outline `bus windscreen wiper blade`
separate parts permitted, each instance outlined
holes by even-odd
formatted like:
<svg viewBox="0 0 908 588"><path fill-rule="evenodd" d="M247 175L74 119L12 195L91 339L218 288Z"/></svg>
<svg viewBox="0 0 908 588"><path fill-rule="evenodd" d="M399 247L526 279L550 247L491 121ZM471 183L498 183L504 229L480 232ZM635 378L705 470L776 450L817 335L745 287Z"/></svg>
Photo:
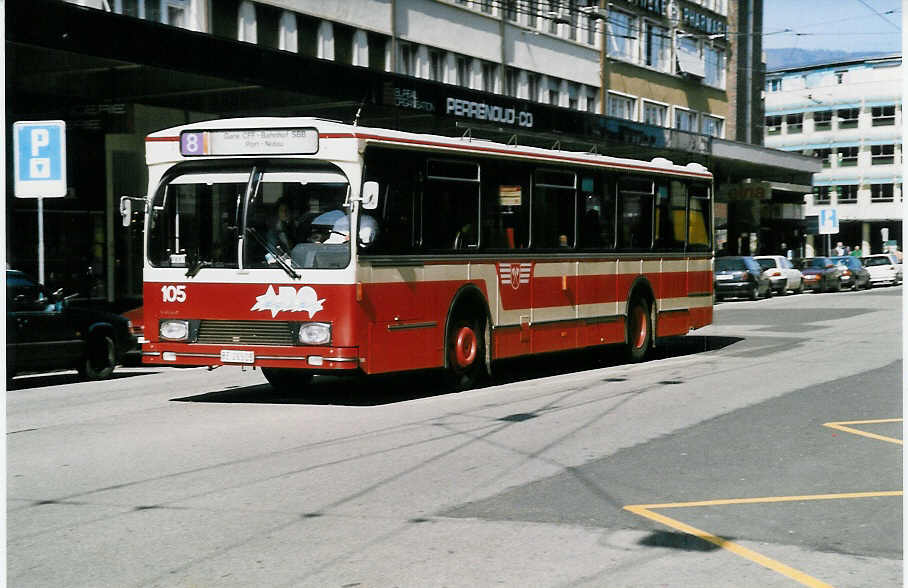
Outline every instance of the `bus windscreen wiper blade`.
<svg viewBox="0 0 908 588"><path fill-rule="evenodd" d="M212 266L212 262L202 260L198 260L191 266L187 270L185 274L186 277L193 277L198 274L201 269Z"/></svg>
<svg viewBox="0 0 908 588"><path fill-rule="evenodd" d="M246 232L254 237L254 239L274 257L274 259L291 278L299 279L300 275L296 272L284 261L283 256L284 254L274 246L268 242L252 227L247 227Z"/></svg>

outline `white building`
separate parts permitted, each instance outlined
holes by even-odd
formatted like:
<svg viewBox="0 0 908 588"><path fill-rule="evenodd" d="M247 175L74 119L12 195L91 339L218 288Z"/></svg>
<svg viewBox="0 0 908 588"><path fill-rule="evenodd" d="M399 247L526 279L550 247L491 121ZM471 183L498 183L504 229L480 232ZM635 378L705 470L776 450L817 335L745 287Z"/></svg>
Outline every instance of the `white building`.
<svg viewBox="0 0 908 588"><path fill-rule="evenodd" d="M883 57L769 71L766 75L765 113L765 146L817 157L822 161L823 170L813 176L813 193L805 195L805 216L817 215L818 207L833 207L840 223L840 233L830 237L833 246L838 240L851 247L859 244L864 252L880 252L887 242L895 242L902 247L903 182L902 161L902 62L900 54ZM806 255L827 253L825 240L808 236Z"/></svg>

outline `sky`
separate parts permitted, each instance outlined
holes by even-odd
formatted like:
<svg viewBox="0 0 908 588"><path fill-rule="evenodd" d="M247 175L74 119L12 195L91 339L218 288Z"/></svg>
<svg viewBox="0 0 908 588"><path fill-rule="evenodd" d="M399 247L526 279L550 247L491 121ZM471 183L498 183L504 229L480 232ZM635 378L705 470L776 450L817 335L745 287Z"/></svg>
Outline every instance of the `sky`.
<svg viewBox="0 0 908 588"><path fill-rule="evenodd" d="M896 53L901 52L901 32L903 24L902 0L764 0L763 49L783 48L843 50L848 52L881 51Z"/></svg>

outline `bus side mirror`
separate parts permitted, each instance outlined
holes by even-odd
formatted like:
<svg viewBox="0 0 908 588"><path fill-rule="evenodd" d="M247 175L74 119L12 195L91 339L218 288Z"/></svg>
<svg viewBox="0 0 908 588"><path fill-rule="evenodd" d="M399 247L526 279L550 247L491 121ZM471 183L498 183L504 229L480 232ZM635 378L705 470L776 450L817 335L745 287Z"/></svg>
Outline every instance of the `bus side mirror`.
<svg viewBox="0 0 908 588"><path fill-rule="evenodd" d="M374 181L368 181L363 184L361 198L363 208L369 210L374 210L378 208L379 187L378 183Z"/></svg>
<svg viewBox="0 0 908 588"><path fill-rule="evenodd" d="M133 201L141 204L141 210L144 214L147 204L145 198L139 197L122 196L120 200L120 211L122 218L122 225L125 227L129 227L132 221Z"/></svg>

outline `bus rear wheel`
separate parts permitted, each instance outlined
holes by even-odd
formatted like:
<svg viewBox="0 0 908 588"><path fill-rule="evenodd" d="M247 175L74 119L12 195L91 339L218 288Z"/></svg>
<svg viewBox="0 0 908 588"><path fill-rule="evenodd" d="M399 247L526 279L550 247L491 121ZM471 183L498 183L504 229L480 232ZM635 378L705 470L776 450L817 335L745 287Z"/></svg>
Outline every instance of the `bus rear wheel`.
<svg viewBox="0 0 908 588"><path fill-rule="evenodd" d="M466 390L475 386L486 374L486 320L477 318L458 318L450 322L446 336L447 362L446 379L449 387L454 390Z"/></svg>
<svg viewBox="0 0 908 588"><path fill-rule="evenodd" d="M630 304L627 320L627 357L632 362L638 362L643 360L648 354L652 346L652 326L648 302L642 298L637 298Z"/></svg>
<svg viewBox="0 0 908 588"><path fill-rule="evenodd" d="M277 391L288 393L298 393L306 391L313 378L312 374L303 370L280 368L268 368L262 367L262 372L269 384Z"/></svg>

